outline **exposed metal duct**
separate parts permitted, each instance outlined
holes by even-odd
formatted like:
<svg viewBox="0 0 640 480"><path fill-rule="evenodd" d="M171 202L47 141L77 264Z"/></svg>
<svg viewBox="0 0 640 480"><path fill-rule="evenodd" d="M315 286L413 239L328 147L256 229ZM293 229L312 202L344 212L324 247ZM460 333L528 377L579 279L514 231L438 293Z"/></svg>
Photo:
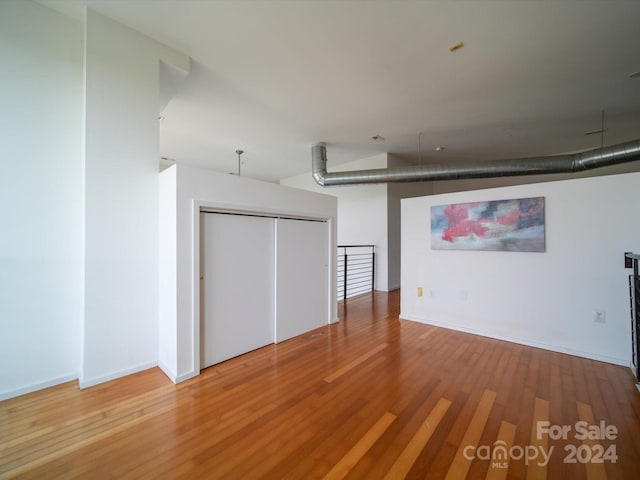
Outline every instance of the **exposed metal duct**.
<svg viewBox="0 0 640 480"><path fill-rule="evenodd" d="M495 177L563 173L571 173L640 160L640 139L628 142L575 154L489 161L485 162L446 164L438 164L338 172L327 172L326 144L319 143L312 145L312 174L315 181L322 186L332 186L400 182L414 182Z"/></svg>

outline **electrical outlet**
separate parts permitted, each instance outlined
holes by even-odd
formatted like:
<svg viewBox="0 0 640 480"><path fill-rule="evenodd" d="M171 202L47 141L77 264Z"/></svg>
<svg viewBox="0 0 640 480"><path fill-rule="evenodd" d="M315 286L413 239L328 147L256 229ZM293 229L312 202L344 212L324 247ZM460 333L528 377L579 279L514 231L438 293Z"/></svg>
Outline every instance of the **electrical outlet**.
<svg viewBox="0 0 640 480"><path fill-rule="evenodd" d="M594 317L594 322L599 323L605 323L606 321L606 312L603 310L595 310Z"/></svg>
<svg viewBox="0 0 640 480"><path fill-rule="evenodd" d="M418 297L422 297L423 295L423 287L418 287L417 290L417 295Z"/></svg>

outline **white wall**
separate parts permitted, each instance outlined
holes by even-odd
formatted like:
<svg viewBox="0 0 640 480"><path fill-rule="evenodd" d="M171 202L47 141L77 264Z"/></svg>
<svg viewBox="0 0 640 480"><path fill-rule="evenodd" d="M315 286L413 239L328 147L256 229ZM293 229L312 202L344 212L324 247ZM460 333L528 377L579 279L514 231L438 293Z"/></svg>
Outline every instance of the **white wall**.
<svg viewBox="0 0 640 480"><path fill-rule="evenodd" d="M390 291L401 288L401 199L433 194L433 182L417 182L403 183L391 183L387 185L388 248L388 285ZM397 167L414 165L409 162L398 158L392 154L388 154L388 163L389 167Z"/></svg>
<svg viewBox="0 0 640 480"><path fill-rule="evenodd" d="M0 320L0 399L6 398L76 378L80 369L83 301L83 164L82 145L83 29L80 23L32 2L0 2L0 144L3 150L0 162Z"/></svg>
<svg viewBox="0 0 640 480"><path fill-rule="evenodd" d="M387 190L387 223L388 265L388 290L391 291L400 288L401 284L400 272L401 272L401 198L401 188L396 184L389 184Z"/></svg>
<svg viewBox="0 0 640 480"><path fill-rule="evenodd" d="M315 183L310 173L300 175L280 180L280 184L306 190L318 192L337 197L339 214L338 219L338 244L343 245L366 244L376 244L376 273L375 290L389 291L388 258L387 199L387 188L386 184L336 187L328 188L321 187ZM375 156L337 166L330 171L337 171L358 170L370 168L387 168L387 153Z"/></svg>
<svg viewBox="0 0 640 480"><path fill-rule="evenodd" d="M170 243L163 244L160 254L165 260L161 277L169 272L168 266L177 265L177 283L173 292L170 282L163 285L162 296L176 297L178 310L159 313L164 320L160 332L160 343L173 342L173 338L163 339L163 334L176 335L176 357L171 357L172 351L160 352L159 364L171 379L177 382L198 374L199 345L194 344L194 327L199 328L199 305L195 305L197 273L195 267L199 253L196 248L199 230L198 213L201 205L225 209L270 213L276 213L329 219L332 230L332 252L336 244L335 224L337 213L336 199L331 196L308 192L250 179L176 164L160 173L161 178L176 175L175 193L165 186L171 182L161 181L160 197L176 195L176 248L172 249ZM338 321L335 291L335 258L332 256L330 276L330 316L333 321ZM172 212L162 211L160 225L172 221L163 219Z"/></svg>
<svg viewBox="0 0 640 480"><path fill-rule="evenodd" d="M173 380L177 375L177 326L176 322L177 308L177 267L176 250L177 246L176 215L177 185L176 168L169 168L162 172L159 179L159 280L158 365Z"/></svg>
<svg viewBox="0 0 640 480"><path fill-rule="evenodd" d="M91 385L156 365L158 357L158 292L159 254L158 185L159 134L158 122L160 61L188 63L188 59L144 36L88 9L86 21L85 92L86 244L84 350L80 386Z"/></svg>
<svg viewBox="0 0 640 480"><path fill-rule="evenodd" d="M623 269L623 253L640 249L640 224L637 220L640 173L562 181L440 195L402 200L402 274L401 317L418 321L624 365L630 364L630 324L627 276L630 271ZM530 253L470 251L433 251L430 247L430 206L452 203L528 197L544 195L546 204L546 253ZM594 323L595 309L606 311L606 324ZM417 297L417 287L424 287L425 296Z"/></svg>

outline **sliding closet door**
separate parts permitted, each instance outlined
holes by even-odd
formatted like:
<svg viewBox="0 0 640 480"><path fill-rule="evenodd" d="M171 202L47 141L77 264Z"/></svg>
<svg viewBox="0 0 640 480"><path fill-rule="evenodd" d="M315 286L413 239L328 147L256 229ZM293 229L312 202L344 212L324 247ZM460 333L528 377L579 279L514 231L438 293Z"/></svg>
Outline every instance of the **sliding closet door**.
<svg viewBox="0 0 640 480"><path fill-rule="evenodd" d="M202 317L200 336L201 342L201 369L274 342L274 286L275 218L207 213L201 213L201 273L203 277L201 285Z"/></svg>
<svg viewBox="0 0 640 480"><path fill-rule="evenodd" d="M329 307L329 270L328 266L329 244L328 222L284 219L279 218L277 222L276 287L276 327L275 341L280 342L327 324Z"/></svg>

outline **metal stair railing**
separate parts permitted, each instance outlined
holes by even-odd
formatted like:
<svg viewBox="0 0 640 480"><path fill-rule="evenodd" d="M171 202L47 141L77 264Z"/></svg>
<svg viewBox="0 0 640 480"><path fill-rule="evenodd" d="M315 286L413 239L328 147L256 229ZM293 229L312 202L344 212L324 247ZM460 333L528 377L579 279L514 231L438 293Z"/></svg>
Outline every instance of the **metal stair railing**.
<svg viewBox="0 0 640 480"><path fill-rule="evenodd" d="M337 280L338 298L344 299L374 290L375 284L375 245L338 245L337 266Z"/></svg>

